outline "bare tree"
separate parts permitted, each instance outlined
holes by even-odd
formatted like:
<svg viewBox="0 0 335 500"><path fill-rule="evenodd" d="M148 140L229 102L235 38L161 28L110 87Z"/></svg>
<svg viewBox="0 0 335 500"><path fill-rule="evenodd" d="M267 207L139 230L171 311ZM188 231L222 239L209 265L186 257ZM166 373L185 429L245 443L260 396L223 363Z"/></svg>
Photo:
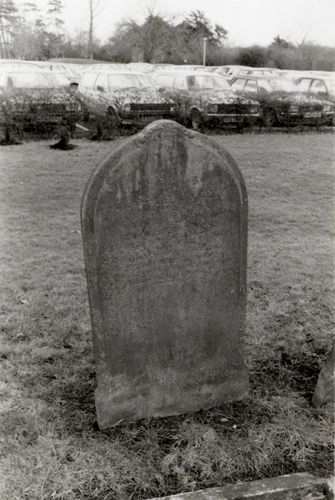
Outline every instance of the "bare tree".
<svg viewBox="0 0 335 500"><path fill-rule="evenodd" d="M13 0L0 0L0 56L3 58L11 57L13 49L12 45L12 41L15 29L15 26L18 18L17 15L17 9L15 4Z"/></svg>
<svg viewBox="0 0 335 500"><path fill-rule="evenodd" d="M101 4L101 0L88 0L89 6L89 22L88 43L88 55L89 59L93 59L94 34L94 22L96 17L98 13L98 8Z"/></svg>

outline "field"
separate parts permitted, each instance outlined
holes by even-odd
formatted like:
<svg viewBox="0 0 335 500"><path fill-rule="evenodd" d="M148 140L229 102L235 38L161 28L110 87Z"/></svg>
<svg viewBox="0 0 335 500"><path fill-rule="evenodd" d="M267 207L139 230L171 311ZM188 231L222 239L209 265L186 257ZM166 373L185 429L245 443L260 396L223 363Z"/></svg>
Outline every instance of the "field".
<svg viewBox="0 0 335 500"><path fill-rule="evenodd" d="M331 346L334 323L334 138L331 133L312 133L212 136L229 150L239 164L247 184L249 200L248 303L245 357L250 370L251 390L247 400L197 413L124 425L100 433L95 422L94 395L95 377L79 215L81 195L91 171L121 140L97 143L76 139L77 148L67 152L50 150L48 140L1 148L0 214L1 218L1 289L0 418L0 500L34 499L141 499L200 488L306 470L323 478L333 472L333 413L329 405L319 410L312 409L310 401L319 371Z"/></svg>

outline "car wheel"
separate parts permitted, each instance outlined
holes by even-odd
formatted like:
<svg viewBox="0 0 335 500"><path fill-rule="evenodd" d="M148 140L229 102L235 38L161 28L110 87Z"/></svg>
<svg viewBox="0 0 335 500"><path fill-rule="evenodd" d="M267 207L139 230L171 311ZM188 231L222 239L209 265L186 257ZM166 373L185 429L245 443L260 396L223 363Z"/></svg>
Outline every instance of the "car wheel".
<svg viewBox="0 0 335 500"><path fill-rule="evenodd" d="M86 106L83 106L82 117L83 120L86 124L89 121L90 117L90 115Z"/></svg>
<svg viewBox="0 0 335 500"><path fill-rule="evenodd" d="M196 130L200 130L202 127L202 121L203 123L202 117L199 111L195 110L193 110L191 114L191 125L192 129Z"/></svg>
<svg viewBox="0 0 335 500"><path fill-rule="evenodd" d="M266 110L263 115L263 125L268 128L275 126L277 122L276 116L273 110Z"/></svg>

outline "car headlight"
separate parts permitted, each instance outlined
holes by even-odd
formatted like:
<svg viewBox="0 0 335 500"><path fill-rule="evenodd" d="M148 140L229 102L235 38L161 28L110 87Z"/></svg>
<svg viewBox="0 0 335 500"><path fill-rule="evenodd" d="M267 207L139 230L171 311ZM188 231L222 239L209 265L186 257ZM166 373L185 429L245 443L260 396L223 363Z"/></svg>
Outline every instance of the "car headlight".
<svg viewBox="0 0 335 500"><path fill-rule="evenodd" d="M132 111L131 110L131 105L129 102L127 105L126 103L123 107L123 111L128 112Z"/></svg>
<svg viewBox="0 0 335 500"><path fill-rule="evenodd" d="M290 105L289 110L290 113L298 113L299 109L300 108L296 105Z"/></svg>
<svg viewBox="0 0 335 500"><path fill-rule="evenodd" d="M65 110L69 112L81 111L81 107L80 103L66 103L65 106Z"/></svg>
<svg viewBox="0 0 335 500"><path fill-rule="evenodd" d="M250 113L254 114L259 112L259 106L251 106L249 110L250 110Z"/></svg>
<svg viewBox="0 0 335 500"><path fill-rule="evenodd" d="M334 107L330 105L325 105L323 109L324 112L334 112L335 107Z"/></svg>
<svg viewBox="0 0 335 500"><path fill-rule="evenodd" d="M218 111L218 105L216 104L209 104L207 107L207 112L210 113L217 113Z"/></svg>

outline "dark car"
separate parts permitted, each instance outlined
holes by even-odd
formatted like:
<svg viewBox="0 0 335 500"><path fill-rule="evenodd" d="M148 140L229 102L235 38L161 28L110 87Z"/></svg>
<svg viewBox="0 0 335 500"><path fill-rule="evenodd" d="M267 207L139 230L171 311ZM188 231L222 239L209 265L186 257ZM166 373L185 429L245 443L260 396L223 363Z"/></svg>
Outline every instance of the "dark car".
<svg viewBox="0 0 335 500"><path fill-rule="evenodd" d="M85 102L88 114L100 119L104 119L110 126L115 128L125 125L144 125L154 120L162 118L173 118L175 113L175 108L171 99L164 97L160 94L146 75L128 70L126 71L91 71L84 74L79 84L78 90Z"/></svg>
<svg viewBox="0 0 335 500"><path fill-rule="evenodd" d="M163 94L172 98L176 105L178 114L178 120L186 125L190 125L195 129L199 129L203 123L208 123L224 126L229 126L242 127L254 123L259 116L259 104L251 99L237 96L230 87L226 79L221 76L208 72L192 71L174 71L157 73L152 78L155 84Z"/></svg>
<svg viewBox="0 0 335 500"><path fill-rule="evenodd" d="M277 77L270 77L242 76L240 75L233 78L230 82L231 86L234 91L243 95L255 98L260 103L262 111L262 122L267 127L282 125L288 126L293 125L321 125L326 123L329 119L330 115L334 115L334 106L330 103L324 100L314 97L305 95L298 92L292 81Z"/></svg>
<svg viewBox="0 0 335 500"><path fill-rule="evenodd" d="M51 72L29 68L17 70L13 69L2 72L0 76L0 127L8 133L9 130L22 129L32 125L35 129L45 127L68 126L70 130L80 118L82 111L82 106L77 97L70 92L60 87L59 84Z"/></svg>

